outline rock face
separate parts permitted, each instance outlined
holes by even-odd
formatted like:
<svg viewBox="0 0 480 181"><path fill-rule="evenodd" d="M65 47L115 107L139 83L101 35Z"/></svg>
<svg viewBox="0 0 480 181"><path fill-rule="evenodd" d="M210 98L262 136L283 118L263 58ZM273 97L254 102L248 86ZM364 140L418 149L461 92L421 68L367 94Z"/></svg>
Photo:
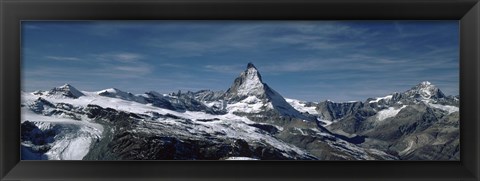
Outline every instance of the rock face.
<svg viewBox="0 0 480 181"><path fill-rule="evenodd" d="M459 97L446 96L436 87L428 82L423 82L402 93L395 93L379 98L370 98L363 102L336 103L331 101L317 103L286 99L262 81L259 71L253 64L249 63L245 71L240 74L226 92L203 90L195 92L180 92L168 94L162 94L152 91L137 95L113 88L95 92L82 92L67 84L46 92L22 93L22 159L111 160L217 160L236 159L287 160L459 160Z"/></svg>
<svg viewBox="0 0 480 181"><path fill-rule="evenodd" d="M319 103L316 108L316 109L320 114L320 116L324 119L331 120L335 120L355 113L365 105L361 102L353 102L341 103L337 103L330 101L326 101Z"/></svg>

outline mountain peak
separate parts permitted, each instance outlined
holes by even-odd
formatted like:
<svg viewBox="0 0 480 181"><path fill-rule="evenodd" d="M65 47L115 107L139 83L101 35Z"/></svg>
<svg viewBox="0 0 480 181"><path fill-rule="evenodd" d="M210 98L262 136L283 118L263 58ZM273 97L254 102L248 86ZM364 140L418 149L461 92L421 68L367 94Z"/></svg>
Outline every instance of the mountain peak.
<svg viewBox="0 0 480 181"><path fill-rule="evenodd" d="M260 96L264 94L265 94L265 88L260 73L252 63L248 63L247 65L247 69L238 76L234 81L234 82L231 87L227 90L226 95L227 93L227 98L231 98L239 96L239 97L252 96Z"/></svg>
<svg viewBox="0 0 480 181"><path fill-rule="evenodd" d="M69 85L71 84L65 83L65 84L57 88L73 88L73 86Z"/></svg>
<svg viewBox="0 0 480 181"><path fill-rule="evenodd" d="M247 69L248 69L252 68L257 69L254 65L253 63L249 62L247 65Z"/></svg>
<svg viewBox="0 0 480 181"><path fill-rule="evenodd" d="M98 96L99 95L110 97L130 97L135 96L132 93L123 91L119 89L115 88L109 88L97 92Z"/></svg>
<svg viewBox="0 0 480 181"><path fill-rule="evenodd" d="M48 95L59 95L72 98L77 98L85 95L77 89L71 85L67 83L59 87L56 87L49 91Z"/></svg>
<svg viewBox="0 0 480 181"><path fill-rule="evenodd" d="M424 81L418 84L414 87L413 86L412 90L417 90L432 91L436 91L436 89L438 89L435 85L428 81Z"/></svg>
<svg viewBox="0 0 480 181"><path fill-rule="evenodd" d="M428 81L424 81L409 89L406 93L414 97L420 97L425 99L436 98L441 98L446 96L435 86L435 85Z"/></svg>
<svg viewBox="0 0 480 181"><path fill-rule="evenodd" d="M427 86L432 85L431 82L427 81L424 81L419 84L420 85Z"/></svg>
<svg viewBox="0 0 480 181"><path fill-rule="evenodd" d="M109 89L105 89L98 92L99 94L102 93L113 93L124 92L116 88L107 88Z"/></svg>
<svg viewBox="0 0 480 181"><path fill-rule="evenodd" d="M241 109L245 108L244 104L253 104L262 105L270 110L271 109L276 111L282 115L293 115L302 117L304 119L310 119L302 115L287 102L284 97L271 88L265 83L263 83L261 76L258 70L252 63L247 63L247 69L240 74L234 81L232 85L225 93L223 98L231 103L235 103L243 101L240 105ZM261 104L251 100L260 100Z"/></svg>

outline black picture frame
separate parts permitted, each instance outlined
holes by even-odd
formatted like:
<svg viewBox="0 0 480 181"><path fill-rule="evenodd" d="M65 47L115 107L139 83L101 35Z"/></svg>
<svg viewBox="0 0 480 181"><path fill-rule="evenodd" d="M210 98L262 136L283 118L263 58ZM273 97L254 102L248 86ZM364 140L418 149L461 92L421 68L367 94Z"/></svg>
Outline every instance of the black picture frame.
<svg viewBox="0 0 480 181"><path fill-rule="evenodd" d="M453 180L472 181L480 179L479 143L480 133L479 120L480 106L480 4L478 0L323 0L142 0L119 0L115 1L98 0L0 0L0 37L1 43L0 56L0 180L193 180ZM19 138L20 108L20 22L24 20L155 20L153 19L190 20L319 20L396 20L404 19L427 20L460 20L460 81L461 161L334 161L147 161L20 161L20 142Z"/></svg>

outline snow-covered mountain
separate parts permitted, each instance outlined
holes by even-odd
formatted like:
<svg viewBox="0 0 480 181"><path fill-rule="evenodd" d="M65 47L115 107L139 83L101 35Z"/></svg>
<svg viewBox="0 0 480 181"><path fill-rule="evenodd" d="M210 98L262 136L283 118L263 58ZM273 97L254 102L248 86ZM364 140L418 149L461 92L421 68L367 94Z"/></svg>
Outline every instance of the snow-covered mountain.
<svg viewBox="0 0 480 181"><path fill-rule="evenodd" d="M257 69L252 63L248 63L246 70L240 74L240 76L236 78L230 88L226 91L224 95L224 99L230 104L227 106L227 110L237 112L252 113L256 113L268 111L273 111L281 115L298 117L301 116L300 112L292 107L285 99L285 98L262 81L261 75Z"/></svg>
<svg viewBox="0 0 480 181"><path fill-rule="evenodd" d="M55 96L60 98L64 97L73 98L78 98L82 96L84 96L84 94L72 86L68 84L65 84L65 85L58 87L54 88L51 90L44 93L50 96ZM40 91L35 92L38 94L42 94L42 92Z"/></svg>
<svg viewBox="0 0 480 181"><path fill-rule="evenodd" d="M253 64L249 63L245 71L238 76L227 91L212 91L208 90L162 94L152 91L136 95L113 88L94 92L80 91L68 84L48 91L22 92L22 159L99 160L158 160L170 159L193 160L230 160L234 159L257 160L386 160L431 158L456 159L457 157L450 147L440 147L446 151L438 152L432 157L425 156L427 151L441 149L434 146L444 142L428 137L433 134L446 143L456 143L455 126L458 126L458 97L446 97L437 87L425 82L401 94L396 93L382 98L371 98L363 102L336 103L329 101L317 103L285 98L262 81L259 71ZM423 143L411 139L416 137L426 136ZM402 134L397 134L396 129L403 130ZM386 125L395 125L387 130Z"/></svg>
<svg viewBox="0 0 480 181"><path fill-rule="evenodd" d="M445 96L441 90L428 81L424 81L409 89L400 93L393 93L386 96L374 98L369 98L363 102L358 102L336 103L329 101L319 103L316 110L321 118L333 122L328 125L328 129L333 132L341 133L345 135L362 135L369 138L363 145L367 147L375 148L390 152L396 152L401 159L424 160L459 160L459 100L458 96Z"/></svg>

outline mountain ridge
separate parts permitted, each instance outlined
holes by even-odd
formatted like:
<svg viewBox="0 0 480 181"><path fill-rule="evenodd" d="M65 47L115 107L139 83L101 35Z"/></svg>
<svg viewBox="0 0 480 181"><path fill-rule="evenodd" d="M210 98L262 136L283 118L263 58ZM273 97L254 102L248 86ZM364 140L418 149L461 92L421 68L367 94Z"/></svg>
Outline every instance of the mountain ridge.
<svg viewBox="0 0 480 181"><path fill-rule="evenodd" d="M162 94L152 91L136 95L113 88L95 92L80 91L69 84L54 88L47 92L22 93L22 127L22 159L85 159L89 160L174 159L227 159L242 158L268 160L296 159L301 160L375 160L458 159L458 107L458 97L446 96L430 82L423 82L402 93L395 93L379 98L369 98L364 101L341 103L326 101L317 103L290 99L286 100L282 95L264 83L258 70L252 63L248 63L246 69L234 81L226 92L203 90L195 92L181 92L169 94ZM73 146L84 148L76 152ZM414 137L422 142L415 142ZM445 142L452 145L441 145Z"/></svg>

